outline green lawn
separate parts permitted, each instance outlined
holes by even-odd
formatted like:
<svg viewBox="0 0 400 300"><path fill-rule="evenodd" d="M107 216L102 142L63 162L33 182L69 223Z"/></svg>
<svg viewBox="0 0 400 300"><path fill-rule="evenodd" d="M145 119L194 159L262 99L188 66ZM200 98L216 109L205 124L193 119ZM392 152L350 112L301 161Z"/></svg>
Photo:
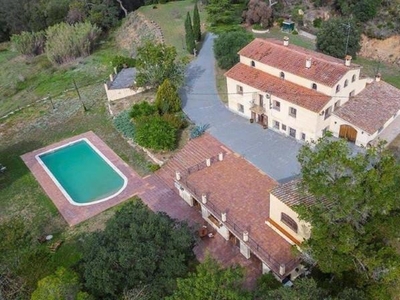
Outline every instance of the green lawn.
<svg viewBox="0 0 400 300"><path fill-rule="evenodd" d="M157 9L153 9L152 5L141 7L138 11L143 13L147 18L156 22L161 28L164 35L166 44L171 45L176 47L179 58L187 55L185 39L185 34L184 23L186 18L187 12L190 12L193 21L193 14L194 0L185 0L183 1L176 1L157 5ZM201 25L206 22L206 13L203 5L198 5L200 16Z"/></svg>
<svg viewBox="0 0 400 300"><path fill-rule="evenodd" d="M268 33L260 34L253 33L254 37L267 38L273 38L284 41L283 40L284 36L288 36L290 40L291 41L289 42L307 49L315 50L315 41L303 36L299 35L294 35L290 33L283 32L277 27L272 27L274 28L270 28Z"/></svg>

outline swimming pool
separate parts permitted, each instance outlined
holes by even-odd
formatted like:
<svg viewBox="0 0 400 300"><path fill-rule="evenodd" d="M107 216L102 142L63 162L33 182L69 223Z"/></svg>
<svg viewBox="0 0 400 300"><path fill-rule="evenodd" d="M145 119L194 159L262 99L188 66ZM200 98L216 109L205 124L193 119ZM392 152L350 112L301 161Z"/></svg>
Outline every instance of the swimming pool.
<svg viewBox="0 0 400 300"><path fill-rule="evenodd" d="M122 192L127 185L127 177L109 160L85 137L58 147L36 155L37 160L59 189L71 204L79 206L88 205L102 202L114 197Z"/></svg>

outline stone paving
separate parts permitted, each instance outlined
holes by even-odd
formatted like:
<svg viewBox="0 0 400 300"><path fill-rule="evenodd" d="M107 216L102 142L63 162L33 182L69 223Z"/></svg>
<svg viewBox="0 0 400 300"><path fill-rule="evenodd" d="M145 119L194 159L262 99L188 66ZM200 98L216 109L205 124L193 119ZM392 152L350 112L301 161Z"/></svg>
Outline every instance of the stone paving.
<svg viewBox="0 0 400 300"><path fill-rule="evenodd" d="M291 179L301 171L296 157L301 145L293 139L282 135L268 129L264 129L257 124L250 124L248 120L237 115L230 111L220 100L216 89L214 65L215 61L212 48L215 36L211 34L207 34L201 50L197 58L188 66L186 77L186 85L181 91L181 96L183 100L183 109L192 121L198 124L210 124L209 133L235 152L238 153L264 172L279 182L285 182Z"/></svg>

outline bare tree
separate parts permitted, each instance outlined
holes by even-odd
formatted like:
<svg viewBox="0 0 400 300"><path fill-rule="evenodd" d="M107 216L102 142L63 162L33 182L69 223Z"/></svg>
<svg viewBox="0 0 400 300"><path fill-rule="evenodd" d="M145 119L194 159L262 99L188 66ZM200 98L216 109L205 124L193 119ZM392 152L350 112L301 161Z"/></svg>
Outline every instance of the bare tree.
<svg viewBox="0 0 400 300"><path fill-rule="evenodd" d="M247 24L256 24L258 23L265 28L269 26L271 22L272 18L272 10L271 6L275 4L270 1L270 7L265 1L261 0L250 0L248 4L248 10L243 13L243 16Z"/></svg>

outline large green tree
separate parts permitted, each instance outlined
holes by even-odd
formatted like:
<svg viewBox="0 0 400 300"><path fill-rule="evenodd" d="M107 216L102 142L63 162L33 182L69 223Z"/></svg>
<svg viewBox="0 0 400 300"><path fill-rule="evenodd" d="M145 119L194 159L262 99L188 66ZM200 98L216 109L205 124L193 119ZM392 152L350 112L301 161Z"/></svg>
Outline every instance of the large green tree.
<svg viewBox="0 0 400 300"><path fill-rule="evenodd" d="M193 16L193 31L195 40L199 42L201 39L201 24L199 12L197 2L196 2L194 7Z"/></svg>
<svg viewBox="0 0 400 300"><path fill-rule="evenodd" d="M361 31L359 27L354 20L350 19L342 18L332 18L327 21L323 22L321 27L318 32L317 35L316 45L317 49L326 54L339 58L344 58L347 54L352 56L354 59L361 48L360 42L361 38ZM347 46L347 53L346 50L346 44Z"/></svg>
<svg viewBox="0 0 400 300"><path fill-rule="evenodd" d="M251 299L250 295L243 288L244 279L243 274L243 269L236 267L230 267L225 269L209 256L204 262L197 266L195 273L190 273L187 278L178 279L177 282L178 287L172 296L167 298L167 300L180 300L184 299L199 300L209 299L228 300L242 300Z"/></svg>
<svg viewBox="0 0 400 300"><path fill-rule="evenodd" d="M315 198L315 204L311 206L301 206L297 208L300 218L311 223L312 227L311 238L302 244L303 250L309 253L316 260L321 271L338 275L348 272L354 272L359 274L359 282L369 285L379 284L389 287L400 283L397 278L400 274L400 258L394 243L400 235L394 224L400 223L400 168L393 155L384 149L382 145L372 147L354 154L345 140L332 140L328 134L322 138L314 145L305 145L300 151L298 157L301 166L302 182L301 187L304 192L311 193Z"/></svg>
<svg viewBox="0 0 400 300"><path fill-rule="evenodd" d="M177 55L175 47L166 46L165 44L155 44L151 42L147 42L144 46L138 48L138 51L136 59L136 65L137 71L136 82L137 86L144 87L154 87L156 88L164 82L164 80L168 78L174 85L178 87L183 83L185 64L181 61L177 59Z"/></svg>
<svg viewBox="0 0 400 300"><path fill-rule="evenodd" d="M189 227L184 223L175 221L164 213L154 213L138 199L124 204L108 222L104 230L89 234L84 238L82 267L85 286L96 299L118 299L122 294L124 290L141 289L145 286L150 299L161 299L172 292L176 286L176 278L187 275L188 263L193 257L194 237Z"/></svg>
<svg viewBox="0 0 400 300"><path fill-rule="evenodd" d="M214 54L219 66L223 69L228 69L232 67L239 62L239 57L237 52L255 38L252 35L244 31L234 31L232 32L221 33L215 41L214 46Z"/></svg>
<svg viewBox="0 0 400 300"><path fill-rule="evenodd" d="M237 13L237 11L231 0L209 0L206 7L207 15L207 19L208 23L212 26L226 25L233 24L240 24L240 17Z"/></svg>
<svg viewBox="0 0 400 300"><path fill-rule="evenodd" d="M187 14L185 21L185 33L186 47L187 51L191 54L193 54L195 49L195 39L190 14L188 11Z"/></svg>

